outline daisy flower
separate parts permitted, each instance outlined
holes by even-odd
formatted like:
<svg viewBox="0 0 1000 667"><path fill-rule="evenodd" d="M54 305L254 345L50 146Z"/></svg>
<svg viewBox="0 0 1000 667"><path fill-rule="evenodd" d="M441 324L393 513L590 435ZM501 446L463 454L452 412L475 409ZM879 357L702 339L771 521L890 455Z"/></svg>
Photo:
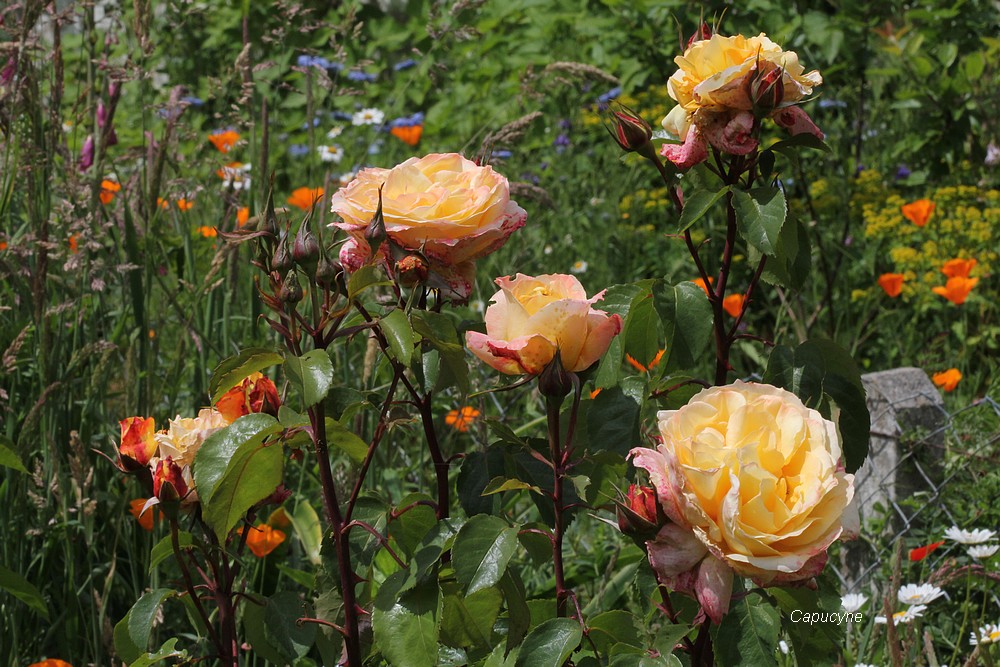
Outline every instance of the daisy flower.
<svg viewBox="0 0 1000 667"><path fill-rule="evenodd" d="M943 590L935 586L926 584L906 584L899 589L897 596L901 603L909 605L925 605L945 594Z"/></svg>
<svg viewBox="0 0 1000 667"><path fill-rule="evenodd" d="M335 126L328 131L326 135L328 139L335 139L340 136L343 131L344 127L339 125Z"/></svg>
<svg viewBox="0 0 1000 667"><path fill-rule="evenodd" d="M970 633L970 644L972 645L996 643L1000 643L1000 625L996 624L987 624L979 628L978 637L976 633Z"/></svg>
<svg viewBox="0 0 1000 667"><path fill-rule="evenodd" d="M355 113L352 118L352 122L354 126L365 125L380 125L384 119L384 112L376 108L365 108Z"/></svg>
<svg viewBox="0 0 1000 667"><path fill-rule="evenodd" d="M329 146L324 145L316 147L323 162L327 162L340 163L344 155L343 149L337 145L331 145Z"/></svg>
<svg viewBox="0 0 1000 667"><path fill-rule="evenodd" d="M892 618L895 625L908 623L922 616L927 607L924 605L915 605L909 607L905 610L894 613ZM884 616L875 616L875 624L887 624L887 618Z"/></svg>
<svg viewBox="0 0 1000 667"><path fill-rule="evenodd" d="M999 549L1000 551L1000 545L994 544L989 545L984 544L982 545L971 546L968 550L969 556L975 559L983 559L988 558L996 554Z"/></svg>
<svg viewBox="0 0 1000 667"><path fill-rule="evenodd" d="M570 272L574 274L581 274L586 272L588 268L588 263L583 260L579 260L574 263L570 269Z"/></svg>
<svg viewBox="0 0 1000 667"><path fill-rule="evenodd" d="M955 525L946 530L944 534L947 539L964 544L969 545L981 544L994 538L996 534L994 531L986 529L962 530Z"/></svg>
<svg viewBox="0 0 1000 667"><path fill-rule="evenodd" d="M842 597L842 605L845 611L849 613L854 613L861 609L866 603L868 599L864 594L847 594Z"/></svg>
<svg viewBox="0 0 1000 667"><path fill-rule="evenodd" d="M349 171L344 173L339 176L339 184L341 187L345 187L351 183L354 179L357 173L353 171Z"/></svg>

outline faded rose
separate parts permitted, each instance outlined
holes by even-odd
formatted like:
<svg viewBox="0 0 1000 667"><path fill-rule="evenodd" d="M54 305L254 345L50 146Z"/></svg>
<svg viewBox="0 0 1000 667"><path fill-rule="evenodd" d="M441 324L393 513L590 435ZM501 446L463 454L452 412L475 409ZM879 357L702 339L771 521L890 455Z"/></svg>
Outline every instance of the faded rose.
<svg viewBox="0 0 1000 667"><path fill-rule="evenodd" d="M212 409L202 408L196 418L183 418L179 416L169 422L169 428L156 434L156 440L159 445L159 457L164 458L169 458L176 464L180 466L190 466L193 462L198 450L209 435L228 425L226 418L219 412Z"/></svg>
<svg viewBox="0 0 1000 667"><path fill-rule="evenodd" d="M675 61L679 68L668 80L668 92L678 103L661 122L664 129L681 140L682 144L664 144L660 153L680 168L687 168L706 159L708 144L727 153L741 155L749 153L758 146L755 130L756 118L769 117L793 135L808 132L822 139L823 134L800 108L795 105L822 83L822 77L816 70L806 73L794 52L785 51L763 33L755 37L713 35L709 38L694 42Z"/></svg>
<svg viewBox="0 0 1000 667"><path fill-rule="evenodd" d="M845 532L857 533L859 519L852 503L854 475L846 474L840 464L841 446L835 425L802 403L793 393L769 385L738 382L732 385L704 389L679 410L658 412L662 444L655 449L635 448L630 454L636 466L647 470L666 514L671 521L649 545L650 562L667 584L696 595L708 614L716 621L727 610L734 571L764 584L810 579L824 568L828 546Z"/></svg>
<svg viewBox="0 0 1000 667"><path fill-rule="evenodd" d="M564 370L573 372L585 370L599 359L622 328L622 319L616 314L610 315L591 306L603 298L603 291L588 300L585 289L574 276L556 274L533 277L518 273L515 278L502 277L495 280L501 289L492 298L485 315L487 333L469 332L465 336L468 348L478 357L493 368L508 374L540 374L559 351Z"/></svg>
<svg viewBox="0 0 1000 667"><path fill-rule="evenodd" d="M451 153L414 157L391 169L373 168L362 170L352 182L333 196L331 210L343 220L332 224L351 235L340 251L341 262L349 270L355 270L371 259L371 248L364 235L378 208L380 186L385 230L389 241L405 254L420 253L429 261L428 285L446 291L460 299L466 299L471 292L474 275L474 261L500 248L511 234L526 223L526 212L510 199L508 180L488 166L481 167L460 155ZM397 257L392 257L390 243L382 243L381 250L384 265L392 273Z"/></svg>

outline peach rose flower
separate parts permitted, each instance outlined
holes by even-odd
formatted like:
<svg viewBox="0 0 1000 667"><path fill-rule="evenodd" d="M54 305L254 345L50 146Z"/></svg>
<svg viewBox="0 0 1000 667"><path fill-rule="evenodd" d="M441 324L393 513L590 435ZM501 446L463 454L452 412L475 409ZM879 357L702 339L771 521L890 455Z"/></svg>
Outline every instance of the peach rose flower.
<svg viewBox="0 0 1000 667"><path fill-rule="evenodd" d="M539 374L559 351L564 369L572 372L585 370L599 359L622 328L621 316L594 309L592 305L603 298L603 291L588 300L585 289L574 276L555 274L534 277L518 273L515 278L502 277L495 280L501 289L493 296L485 314L487 333L469 332L465 336L468 348L485 363L506 374Z"/></svg>
<svg viewBox="0 0 1000 667"><path fill-rule="evenodd" d="M488 166L482 167L460 155L452 153L411 158L391 169L373 168L362 170L352 182L332 196L331 210L343 220L332 224L351 235L340 251L340 262L349 270L355 270L371 259L371 249L364 233L376 214L381 186L382 209L387 239L403 253L419 253L428 260L430 272L428 285L442 289L461 299L467 299L473 287L474 261L500 248L511 234L525 224L526 212L510 199L508 180ZM389 242L381 246L383 261L391 274L399 257L392 256Z"/></svg>
<svg viewBox="0 0 1000 667"><path fill-rule="evenodd" d="M664 144L660 153L680 168L687 168L707 158L707 143L730 154L744 155L755 149L758 144L755 134L756 118L769 117L794 135L807 132L823 139L823 134L797 104L822 82L822 76L815 70L806 73L795 52L786 51L762 33L755 37L713 35L709 38L693 42L675 61L679 68L668 80L668 94L678 103L662 121L663 129L682 140L682 144Z"/></svg>
<svg viewBox="0 0 1000 667"><path fill-rule="evenodd" d="M182 467L191 465L194 461L195 456L203 443L211 434L228 425L226 418L218 411L203 407L196 418L177 417L169 422L168 430L158 432L155 436L159 447L159 457L164 458L169 457L175 464Z"/></svg>
<svg viewBox="0 0 1000 667"><path fill-rule="evenodd" d="M664 583L677 590L695 595L711 618L718 620L728 609L734 571L764 584L803 580L817 575L825 565L827 547L842 535L858 533L858 515L853 503L854 477L841 466L841 446L835 425L786 390L764 384L739 383L703 390L679 410L658 412L659 430L664 442L655 449L635 448L630 455L635 465L647 471L669 522L648 545L650 562Z"/></svg>

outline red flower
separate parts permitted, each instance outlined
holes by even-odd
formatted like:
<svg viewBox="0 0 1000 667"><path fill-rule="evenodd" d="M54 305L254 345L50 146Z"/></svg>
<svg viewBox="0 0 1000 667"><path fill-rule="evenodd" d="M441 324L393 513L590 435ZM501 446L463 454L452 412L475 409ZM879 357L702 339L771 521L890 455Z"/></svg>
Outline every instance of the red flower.
<svg viewBox="0 0 1000 667"><path fill-rule="evenodd" d="M261 373L257 372L244 379L242 383L232 388L223 395L216 404L216 408L229 423L247 414L264 412L276 417L281 402L275 384Z"/></svg>
<svg viewBox="0 0 1000 667"><path fill-rule="evenodd" d="M154 418L130 417L120 421L121 437L119 449L120 455L131 459L141 466L146 466L156 451L157 443L154 436L155 428Z"/></svg>
<svg viewBox="0 0 1000 667"><path fill-rule="evenodd" d="M909 560L913 562L917 562L922 560L932 552L945 543L943 540L941 541L935 542L928 545L909 550Z"/></svg>

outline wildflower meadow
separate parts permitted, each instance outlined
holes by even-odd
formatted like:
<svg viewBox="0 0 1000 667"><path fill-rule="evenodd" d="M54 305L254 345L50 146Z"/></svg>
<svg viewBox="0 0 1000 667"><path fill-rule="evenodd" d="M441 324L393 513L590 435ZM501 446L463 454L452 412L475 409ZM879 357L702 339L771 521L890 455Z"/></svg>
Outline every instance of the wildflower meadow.
<svg viewBox="0 0 1000 667"><path fill-rule="evenodd" d="M192 665L330 667L988 666L1000 663L1000 302L994 271L1000 266L1000 8L990 0L946 2L604 0L88 1L10 0L0 7L0 664L25 667ZM872 389L897 368L918 388L892 406L891 429Z"/></svg>

